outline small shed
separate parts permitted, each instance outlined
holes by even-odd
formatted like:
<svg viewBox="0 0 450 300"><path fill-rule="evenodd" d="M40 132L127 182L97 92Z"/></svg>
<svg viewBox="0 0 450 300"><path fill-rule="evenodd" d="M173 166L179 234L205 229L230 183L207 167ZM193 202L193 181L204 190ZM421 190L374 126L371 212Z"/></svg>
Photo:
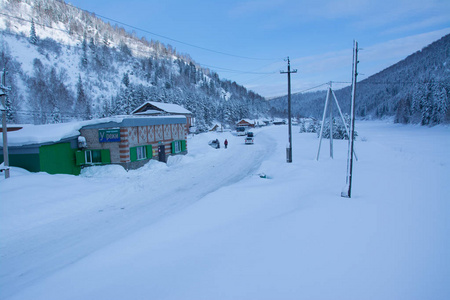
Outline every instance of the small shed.
<svg viewBox="0 0 450 300"><path fill-rule="evenodd" d="M209 129L209 131L223 131L223 126L219 124L215 124L214 126Z"/></svg>

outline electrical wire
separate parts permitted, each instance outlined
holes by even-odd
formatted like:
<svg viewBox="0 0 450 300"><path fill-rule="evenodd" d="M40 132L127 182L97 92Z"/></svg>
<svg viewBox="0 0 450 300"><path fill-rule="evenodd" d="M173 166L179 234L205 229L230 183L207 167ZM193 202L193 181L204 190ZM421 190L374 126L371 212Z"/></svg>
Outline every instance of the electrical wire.
<svg viewBox="0 0 450 300"><path fill-rule="evenodd" d="M140 28L120 21L98 14L94 12L91 12L87 10L79 8L68 3L65 4L67 5L93 15L116 23L130 28L144 32L150 34L175 42L192 47L206 51L218 54L239 58L251 60L257 60L274 61L279 59L267 58L259 58L243 56L229 53L215 50L185 42L177 39L171 38L167 36L158 34L145 29Z"/></svg>
<svg viewBox="0 0 450 300"><path fill-rule="evenodd" d="M433 83L431 82L438 83L446 83L449 81L447 80L435 80L417 81L403 81L391 82L393 81L387 82L363 82L368 79L364 79L366 80L356 83L359 84L374 84L374 85L378 84L383 85L402 84L406 85L411 84L420 84Z"/></svg>
<svg viewBox="0 0 450 300"><path fill-rule="evenodd" d="M323 83L319 85L303 90L296 92L294 93L303 93L311 90L316 89L325 85L327 85L330 83L328 82L324 83Z"/></svg>
<svg viewBox="0 0 450 300"><path fill-rule="evenodd" d="M32 22L32 21L22 18L15 16L10 15L0 12L0 15L3 15L12 18L16 19L30 23ZM52 27L48 25L42 24L35 22L33 22L37 25L38 25L49 28L56 30L63 31L61 32L68 33L69 35L69 31L62 29Z"/></svg>
<svg viewBox="0 0 450 300"><path fill-rule="evenodd" d="M221 67L203 64L195 63L195 64L205 68L211 68L220 70L224 72L228 72L240 74L272 74L276 72L255 72L249 71L235 70ZM79 37L84 38L84 37L78 34L74 33L69 33L69 31L58 28L53 27L48 25L35 22L35 24L41 26L56 30L58 30L68 34L74 34L78 36ZM3 15L8 17L13 18L30 23L32 22L32 21L22 18L15 16L10 15L0 12L0 15ZM147 51L139 49L133 49L135 52L147 55L153 55L152 51ZM75 8L77 8L69 4L66 4ZM86 11L87 13L91 13L92 12ZM107 18L105 17L105 19L109 19ZM131 25L128 26L132 27ZM243 58L245 57L240 57Z"/></svg>
<svg viewBox="0 0 450 300"><path fill-rule="evenodd" d="M265 75L254 78L244 81L245 82L241 84L247 84L247 85L251 83L256 82L263 79L267 78L274 75L275 74L279 73L277 72L273 72L275 73L270 73Z"/></svg>
<svg viewBox="0 0 450 300"><path fill-rule="evenodd" d="M205 64L199 64L200 66L208 68L212 68L233 73L248 74L258 74L256 75L265 74L273 74L277 72L273 71L275 72L256 72L248 71L236 70L225 68L214 66L209 65Z"/></svg>

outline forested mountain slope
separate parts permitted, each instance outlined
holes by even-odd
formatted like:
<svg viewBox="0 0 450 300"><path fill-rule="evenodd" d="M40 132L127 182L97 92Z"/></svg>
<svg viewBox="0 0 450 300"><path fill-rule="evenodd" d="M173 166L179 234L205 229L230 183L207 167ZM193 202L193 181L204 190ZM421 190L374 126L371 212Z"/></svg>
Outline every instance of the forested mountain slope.
<svg viewBox="0 0 450 300"><path fill-rule="evenodd" d="M450 121L450 34L446 36L384 70L357 83L356 102L356 114L360 117L380 118L386 116L394 116L396 122L407 123L421 123L422 125L437 124ZM314 93L296 94L292 95L292 108L294 115L307 116L318 118L322 117L326 95L326 90ZM335 91L343 112L349 113L350 109L351 92L350 87ZM270 100L272 114L283 115L287 107L287 96Z"/></svg>
<svg viewBox="0 0 450 300"><path fill-rule="evenodd" d="M146 101L156 101L180 104L194 113L199 128L206 128L215 121L230 123L240 118L255 118L263 115L268 109L267 101L259 95L234 82L220 79L217 74L207 69L202 68L187 55L180 54L170 45L164 45L157 41L149 41L127 32L122 28L105 23L94 15L78 9L62 1L50 0L2 0L0 6L0 68L8 70L6 84L11 87L7 102L9 122L41 124L114 115L128 113Z"/></svg>

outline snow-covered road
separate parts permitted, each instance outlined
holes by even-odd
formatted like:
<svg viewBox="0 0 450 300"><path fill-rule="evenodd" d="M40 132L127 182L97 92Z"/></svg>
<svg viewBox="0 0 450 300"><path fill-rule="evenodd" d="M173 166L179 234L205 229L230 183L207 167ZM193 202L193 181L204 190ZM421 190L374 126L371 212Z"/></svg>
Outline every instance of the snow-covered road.
<svg viewBox="0 0 450 300"><path fill-rule="evenodd" d="M80 259L112 242L130 234L194 203L208 194L220 188L237 182L256 171L264 159L273 152L277 142L263 131L257 134L255 145L244 145L244 137L237 137L228 132L213 134L205 134L188 138L189 155L183 156L171 157L167 165L154 161L140 169L126 172L119 166L102 167L84 171L82 176L35 174L20 176L12 176L8 183L2 182L2 194L15 195L13 199L2 199L1 242L0 294L2 298L17 292L37 279L41 279L54 272ZM222 144L221 149L214 149L207 145L208 139L219 138ZM229 149L224 149L223 142L227 138L229 142ZM31 200L24 203L17 203L14 199L27 199ZM27 181L28 176L34 177L30 186ZM46 193L42 194L44 186Z"/></svg>

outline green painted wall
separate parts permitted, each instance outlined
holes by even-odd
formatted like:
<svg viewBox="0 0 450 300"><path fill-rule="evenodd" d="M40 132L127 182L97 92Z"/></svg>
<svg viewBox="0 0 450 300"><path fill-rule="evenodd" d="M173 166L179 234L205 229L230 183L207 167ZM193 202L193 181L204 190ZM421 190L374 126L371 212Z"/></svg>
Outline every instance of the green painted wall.
<svg viewBox="0 0 450 300"><path fill-rule="evenodd" d="M70 143L60 143L58 144L42 146L39 149L40 172L41 170L50 174L68 174L79 175L81 168L75 164L75 155L76 149L72 149L70 146Z"/></svg>
<svg viewBox="0 0 450 300"><path fill-rule="evenodd" d="M36 154L9 154L9 164L10 166L19 167L27 170L31 172L39 172L40 170L40 165L39 154L35 153ZM0 163L4 161L3 154L1 154L0 157Z"/></svg>

